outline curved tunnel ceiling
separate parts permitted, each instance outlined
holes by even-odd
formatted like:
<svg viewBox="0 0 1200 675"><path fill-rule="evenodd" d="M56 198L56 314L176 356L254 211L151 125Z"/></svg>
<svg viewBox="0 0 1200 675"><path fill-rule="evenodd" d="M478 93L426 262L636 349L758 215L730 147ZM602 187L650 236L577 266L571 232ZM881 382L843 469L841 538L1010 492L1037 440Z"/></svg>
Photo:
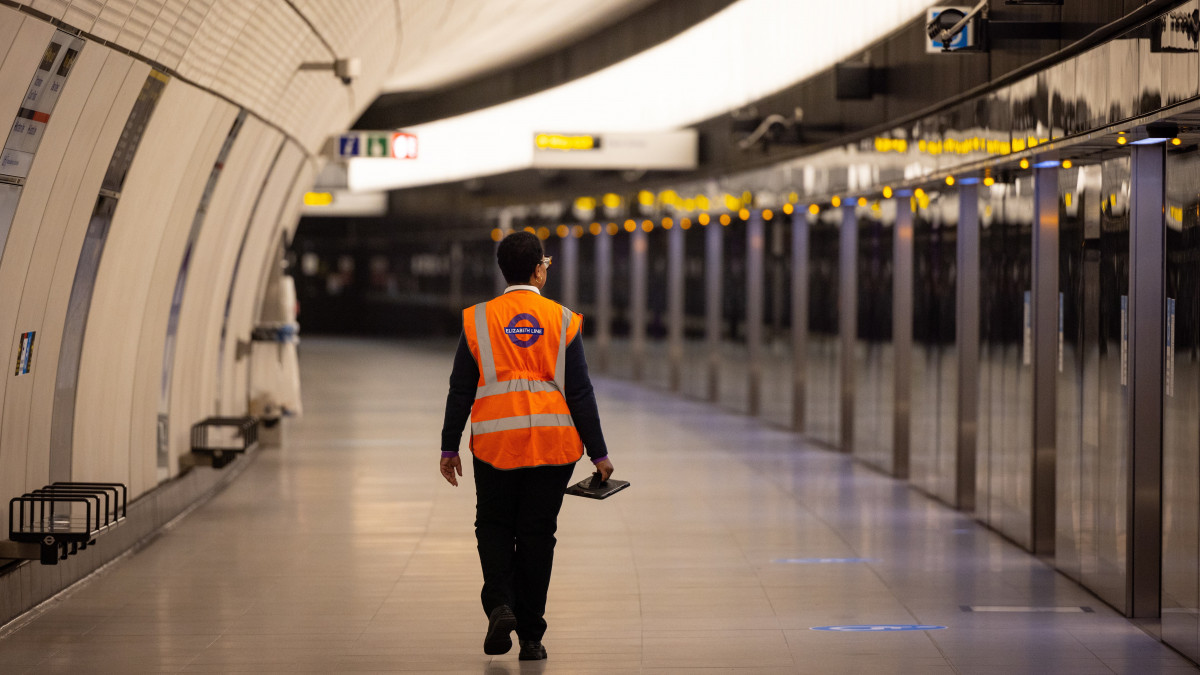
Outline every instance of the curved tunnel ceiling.
<svg viewBox="0 0 1200 675"><path fill-rule="evenodd" d="M650 4L656 0L437 0L400 3L400 40L392 76L382 84L382 92L410 92L444 88L471 77L524 60L578 39L581 35L618 20Z"/></svg>
<svg viewBox="0 0 1200 675"><path fill-rule="evenodd" d="M653 131L679 128L752 102L828 67L904 24L925 9L929 0L847 0L838 4L799 3L792 0L741 0L669 40L610 67L564 85L486 109L408 128L420 137L421 158L411 161L360 158L349 161L348 180L351 191L372 191L429 185L524 169L531 165L535 132L572 132ZM854 30L847 30L846 16L855 16Z"/></svg>

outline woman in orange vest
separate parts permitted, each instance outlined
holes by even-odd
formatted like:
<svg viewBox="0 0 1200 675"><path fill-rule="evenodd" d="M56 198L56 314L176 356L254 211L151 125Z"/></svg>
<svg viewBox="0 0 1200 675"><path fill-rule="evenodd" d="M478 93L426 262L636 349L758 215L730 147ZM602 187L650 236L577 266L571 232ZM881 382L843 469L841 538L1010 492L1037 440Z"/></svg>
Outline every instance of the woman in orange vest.
<svg viewBox="0 0 1200 675"><path fill-rule="evenodd" d="M463 471L458 453L463 427L469 416L477 501L475 528L484 580L481 599L490 621L483 646L486 654L505 654L512 648L511 631L517 630L521 660L545 660L547 653L541 642L546 629L544 614L551 572L558 514L576 462L586 452L604 481L612 474L581 340L582 316L541 295L551 261L544 253L540 239L526 231L505 236L497 248L497 261L509 286L501 296L464 310L462 333L451 376L442 436L441 474L455 487Z"/></svg>

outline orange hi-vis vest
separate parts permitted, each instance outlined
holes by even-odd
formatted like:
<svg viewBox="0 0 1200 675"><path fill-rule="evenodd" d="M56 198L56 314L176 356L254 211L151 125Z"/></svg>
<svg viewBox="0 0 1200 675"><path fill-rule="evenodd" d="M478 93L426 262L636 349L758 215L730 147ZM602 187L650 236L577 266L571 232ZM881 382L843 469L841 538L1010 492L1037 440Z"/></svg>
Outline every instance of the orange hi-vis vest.
<svg viewBox="0 0 1200 675"><path fill-rule="evenodd" d="M464 334L471 353L479 366L480 377L471 415L471 450L477 458L498 469L512 469L548 465L563 465L577 462L583 456L583 445L570 414L564 393L566 346L578 335L583 317L533 291L515 290L463 310Z"/></svg>

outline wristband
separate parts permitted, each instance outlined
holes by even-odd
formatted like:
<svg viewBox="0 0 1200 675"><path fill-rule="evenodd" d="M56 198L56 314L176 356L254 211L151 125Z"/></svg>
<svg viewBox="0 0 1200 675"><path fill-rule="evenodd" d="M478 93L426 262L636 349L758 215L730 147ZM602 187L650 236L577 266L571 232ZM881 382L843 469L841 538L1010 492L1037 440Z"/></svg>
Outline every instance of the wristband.
<svg viewBox="0 0 1200 675"><path fill-rule="evenodd" d="M452 458L457 458L459 455L458 451L441 451L441 458L445 459Z"/></svg>

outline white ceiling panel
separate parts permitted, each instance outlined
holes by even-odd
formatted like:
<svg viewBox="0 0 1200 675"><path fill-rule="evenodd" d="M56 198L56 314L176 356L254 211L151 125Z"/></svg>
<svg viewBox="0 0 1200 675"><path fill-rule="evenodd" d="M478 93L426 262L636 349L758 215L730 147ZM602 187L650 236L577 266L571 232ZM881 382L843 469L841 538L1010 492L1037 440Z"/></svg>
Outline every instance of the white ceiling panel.
<svg viewBox="0 0 1200 675"><path fill-rule="evenodd" d="M601 25L606 25L649 4L651 0L399 0L401 38L392 77L384 83L383 91L415 91L441 87L536 55L565 44Z"/></svg>

